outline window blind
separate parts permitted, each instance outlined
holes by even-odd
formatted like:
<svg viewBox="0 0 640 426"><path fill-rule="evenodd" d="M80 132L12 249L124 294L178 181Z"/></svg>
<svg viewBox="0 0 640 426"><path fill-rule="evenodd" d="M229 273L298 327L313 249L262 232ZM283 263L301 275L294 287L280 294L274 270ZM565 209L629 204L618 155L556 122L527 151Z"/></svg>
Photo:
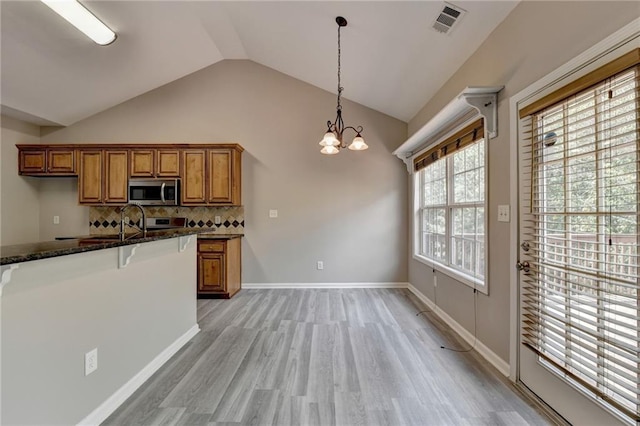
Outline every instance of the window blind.
<svg viewBox="0 0 640 426"><path fill-rule="evenodd" d="M479 140L484 138L484 123L482 119L479 119L454 134L414 159L414 171L422 170L439 159L451 154Z"/></svg>
<svg viewBox="0 0 640 426"><path fill-rule="evenodd" d="M525 130L520 148L525 160L522 238L530 246L522 258L531 264L522 281L522 342L562 377L578 383L592 396L636 422L640 420L640 370L639 347L640 325L640 273L639 250L640 194L640 68L637 60L626 63L626 69L606 68L617 72L589 85L589 89L564 91L568 96L552 105L521 110L521 124Z"/></svg>

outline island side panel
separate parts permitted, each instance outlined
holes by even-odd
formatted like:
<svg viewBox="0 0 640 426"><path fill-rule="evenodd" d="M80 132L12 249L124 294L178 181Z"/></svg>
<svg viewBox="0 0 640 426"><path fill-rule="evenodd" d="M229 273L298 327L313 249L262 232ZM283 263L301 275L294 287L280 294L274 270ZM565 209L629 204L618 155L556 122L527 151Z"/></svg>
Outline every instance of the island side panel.
<svg viewBox="0 0 640 426"><path fill-rule="evenodd" d="M140 244L127 267L118 269L118 248L114 248L22 263L13 273L11 282L5 286L0 300L2 417L0 424L76 424L91 413L178 339L196 326L196 252L195 237L183 252L179 251L179 238ZM87 377L84 373L84 354L98 348L98 369Z"/></svg>

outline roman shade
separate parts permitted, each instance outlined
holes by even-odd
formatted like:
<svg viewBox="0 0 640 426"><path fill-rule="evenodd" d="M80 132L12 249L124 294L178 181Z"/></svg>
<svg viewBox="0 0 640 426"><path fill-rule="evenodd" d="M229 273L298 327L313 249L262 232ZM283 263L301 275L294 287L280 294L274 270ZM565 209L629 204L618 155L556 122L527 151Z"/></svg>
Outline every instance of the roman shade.
<svg viewBox="0 0 640 426"><path fill-rule="evenodd" d="M484 124L483 119L478 119L423 153L417 156L414 160L414 170L418 172L439 159L452 154L476 141L484 138Z"/></svg>

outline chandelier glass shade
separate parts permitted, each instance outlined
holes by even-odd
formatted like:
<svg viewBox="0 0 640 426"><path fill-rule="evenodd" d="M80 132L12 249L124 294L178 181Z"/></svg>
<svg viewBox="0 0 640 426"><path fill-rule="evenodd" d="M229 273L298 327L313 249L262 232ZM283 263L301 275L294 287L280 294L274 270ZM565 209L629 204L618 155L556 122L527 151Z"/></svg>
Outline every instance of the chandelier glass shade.
<svg viewBox="0 0 640 426"><path fill-rule="evenodd" d="M334 122L327 121L327 130L319 144L322 146L320 153L330 155L339 153L341 149L348 148L355 151L367 150L368 146L365 142L361 134L363 130L362 126L352 127L354 126L345 126L342 116L341 94L344 89L341 85L341 48L340 29L348 24L346 19L340 16L335 18L338 25L338 86L336 116ZM343 138L344 132L349 129L353 130L356 135L351 143L347 146Z"/></svg>

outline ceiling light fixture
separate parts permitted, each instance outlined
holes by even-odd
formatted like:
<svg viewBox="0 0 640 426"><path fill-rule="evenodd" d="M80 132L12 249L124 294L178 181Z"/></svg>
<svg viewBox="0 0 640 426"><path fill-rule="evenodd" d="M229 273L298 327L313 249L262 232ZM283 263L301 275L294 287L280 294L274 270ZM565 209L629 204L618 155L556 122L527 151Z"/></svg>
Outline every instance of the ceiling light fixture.
<svg viewBox="0 0 640 426"><path fill-rule="evenodd" d="M327 121L327 125L328 129L320 143L322 147L321 152L323 154L331 155L339 153L340 149L346 148L347 146L343 141L343 132L348 129L352 129L356 134L352 142L348 147L349 149L358 151L367 149L368 147L361 135L363 128L362 126L353 127L351 126L345 126L342 117L341 94L344 89L341 85L341 54L340 31L341 27L347 26L347 20L343 17L339 16L335 18L338 25L338 83L337 106L337 114L335 122Z"/></svg>
<svg viewBox="0 0 640 426"><path fill-rule="evenodd" d="M117 38L116 34L81 4L76 0L40 0L46 5L90 38L96 43L104 46L112 43Z"/></svg>

